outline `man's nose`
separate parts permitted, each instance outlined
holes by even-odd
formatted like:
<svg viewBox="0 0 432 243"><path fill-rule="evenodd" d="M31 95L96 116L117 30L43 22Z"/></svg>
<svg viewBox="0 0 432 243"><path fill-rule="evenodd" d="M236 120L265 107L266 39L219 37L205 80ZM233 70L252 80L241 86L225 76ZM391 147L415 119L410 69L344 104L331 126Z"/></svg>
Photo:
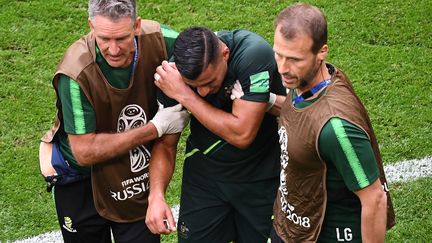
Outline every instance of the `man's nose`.
<svg viewBox="0 0 432 243"><path fill-rule="evenodd" d="M108 48L109 48L109 54L114 56L118 55L120 50L119 46L116 41L110 41Z"/></svg>
<svg viewBox="0 0 432 243"><path fill-rule="evenodd" d="M210 91L210 88L208 87L198 87L197 90L198 94L202 97L204 97L208 95Z"/></svg>
<svg viewBox="0 0 432 243"><path fill-rule="evenodd" d="M281 59L277 61L278 71L280 74L289 73L290 69L290 65L288 61L285 59Z"/></svg>

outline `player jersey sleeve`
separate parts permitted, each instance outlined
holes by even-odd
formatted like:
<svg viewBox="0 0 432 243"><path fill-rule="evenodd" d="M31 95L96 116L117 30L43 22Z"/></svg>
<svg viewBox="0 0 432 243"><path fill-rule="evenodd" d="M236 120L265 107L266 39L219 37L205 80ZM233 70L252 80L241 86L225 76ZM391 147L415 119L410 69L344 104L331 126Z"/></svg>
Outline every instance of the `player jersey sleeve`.
<svg viewBox="0 0 432 243"><path fill-rule="evenodd" d="M369 139L364 131L355 125L345 120L339 118L333 117L324 125L319 137L319 150L321 157L329 163L333 164L348 189L354 191L364 188L368 186L378 179L379 173L375 156Z"/></svg>
<svg viewBox="0 0 432 243"><path fill-rule="evenodd" d="M234 71L238 80L240 81L244 94L241 99L250 101L267 102L269 98L269 95L271 78L273 78L273 72L275 69L274 55L270 45L263 40L252 42L248 47L247 47L233 59L231 65L234 66L229 68Z"/></svg>
<svg viewBox="0 0 432 243"><path fill-rule="evenodd" d="M276 66L275 68L275 72L272 74L274 75L270 77L270 91L275 94L279 95L283 95L286 96L287 94L287 90L283 85L281 80L281 76L278 72Z"/></svg>
<svg viewBox="0 0 432 243"><path fill-rule="evenodd" d="M161 24L161 29L167 51L167 55L169 60L171 60L173 55L173 49L174 43L179 33L168 26L163 24Z"/></svg>
<svg viewBox="0 0 432 243"><path fill-rule="evenodd" d="M84 134L96 131L96 121L94 109L81 89L79 85L76 81L65 75L61 75L58 82L58 95L61 102L61 110L63 118L64 129L66 133L71 134Z"/></svg>

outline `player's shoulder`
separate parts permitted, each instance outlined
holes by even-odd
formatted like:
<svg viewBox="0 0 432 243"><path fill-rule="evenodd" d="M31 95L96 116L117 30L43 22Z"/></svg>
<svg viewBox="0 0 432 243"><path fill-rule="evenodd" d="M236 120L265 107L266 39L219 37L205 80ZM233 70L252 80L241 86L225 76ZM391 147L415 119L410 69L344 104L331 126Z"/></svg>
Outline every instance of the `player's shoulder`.
<svg viewBox="0 0 432 243"><path fill-rule="evenodd" d="M159 22L152 20L146 19L142 19L141 22L141 30L143 34L149 34L157 32L161 32L161 25Z"/></svg>
<svg viewBox="0 0 432 243"><path fill-rule="evenodd" d="M265 39L260 35L259 34L249 30L242 29L238 29L233 31L233 38L235 42L240 43L240 45L248 46L249 48L253 48L257 46L263 46L271 48L271 46L267 40Z"/></svg>
<svg viewBox="0 0 432 243"><path fill-rule="evenodd" d="M344 137L358 137L360 136L364 138L367 138L366 133L358 126L352 122L348 120L341 117L335 116L333 116L324 124L320 134L320 140L328 141L332 139L338 139L342 136L339 134L344 134Z"/></svg>
<svg viewBox="0 0 432 243"><path fill-rule="evenodd" d="M73 43L66 51L63 56L57 67L57 73L63 73L72 78L76 79L83 70L94 62L94 56L91 51L95 45L95 41L91 34L89 33Z"/></svg>
<svg viewBox="0 0 432 243"><path fill-rule="evenodd" d="M256 60L261 60L265 62L270 61L274 59L274 55L272 46L262 37L256 33L246 30L239 30L239 35L237 38L234 33L234 41L238 43L238 48L240 51L242 56L249 58L253 58Z"/></svg>

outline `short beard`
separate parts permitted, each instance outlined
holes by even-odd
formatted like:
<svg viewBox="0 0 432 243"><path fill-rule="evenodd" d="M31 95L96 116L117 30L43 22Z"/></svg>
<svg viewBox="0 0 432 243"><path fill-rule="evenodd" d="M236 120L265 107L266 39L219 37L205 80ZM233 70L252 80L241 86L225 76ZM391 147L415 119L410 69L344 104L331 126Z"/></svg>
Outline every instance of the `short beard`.
<svg viewBox="0 0 432 243"><path fill-rule="evenodd" d="M307 86L309 83L313 81L313 80L317 75L317 74L320 70L321 66L321 62L316 66L315 66L313 71L309 72L311 75L308 76L301 80L300 79L300 83L299 86L303 88Z"/></svg>
<svg viewBox="0 0 432 243"><path fill-rule="evenodd" d="M300 82L299 86L303 88L307 86L309 84L310 80L309 81L307 80L302 79L304 80L300 80Z"/></svg>

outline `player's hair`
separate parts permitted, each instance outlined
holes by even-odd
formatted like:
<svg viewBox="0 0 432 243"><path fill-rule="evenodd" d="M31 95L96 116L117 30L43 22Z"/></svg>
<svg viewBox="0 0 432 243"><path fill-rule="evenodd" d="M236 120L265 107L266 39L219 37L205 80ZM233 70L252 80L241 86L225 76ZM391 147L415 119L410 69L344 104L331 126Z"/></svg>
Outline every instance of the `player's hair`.
<svg viewBox="0 0 432 243"><path fill-rule="evenodd" d="M194 80L211 64L217 61L218 55L220 51L219 48L219 39L211 30L205 27L190 27L181 32L175 41L173 53L176 66L181 75L187 79Z"/></svg>
<svg viewBox="0 0 432 243"><path fill-rule="evenodd" d="M137 9L136 8L136 0L89 0L88 8L88 12L90 20L94 23L94 16L102 16L107 17L113 21L117 21L119 19L125 17L129 17L132 19L132 23L134 23L136 16Z"/></svg>
<svg viewBox="0 0 432 243"><path fill-rule="evenodd" d="M275 29L280 25L280 32L285 39L289 40L295 38L297 34L306 34L312 38L313 44L311 49L314 54L316 54L324 44L327 44L327 22L325 17L321 10L314 6L308 4L302 3L298 3L288 7L280 12L275 21Z"/></svg>

